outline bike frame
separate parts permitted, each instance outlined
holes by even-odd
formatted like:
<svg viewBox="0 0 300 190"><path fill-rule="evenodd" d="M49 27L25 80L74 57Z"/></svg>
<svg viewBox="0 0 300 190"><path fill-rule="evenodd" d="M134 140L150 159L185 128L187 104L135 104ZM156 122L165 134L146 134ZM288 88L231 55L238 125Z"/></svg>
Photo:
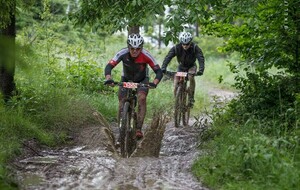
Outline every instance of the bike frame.
<svg viewBox="0 0 300 190"><path fill-rule="evenodd" d="M180 127L181 122L184 126L187 126L189 122L190 112L191 108L189 100L189 88L188 83L189 79L188 76L193 74L191 74L187 72L175 72L167 71L167 73L173 75L178 78L177 88L175 92L175 102L174 113L175 127Z"/></svg>
<svg viewBox="0 0 300 190"><path fill-rule="evenodd" d="M188 80L189 82L188 75L190 75L186 72L177 72L175 75L175 77L179 77L175 97L175 115L175 127L179 127L181 123L181 120L184 126L187 126L189 121L190 111L191 107L189 105L189 93Z"/></svg>
<svg viewBox="0 0 300 190"><path fill-rule="evenodd" d="M136 83L130 82L119 82L118 85L128 89L127 92L126 96L123 100L122 104L121 113L118 118L120 130L120 143L121 153L122 157L127 158L133 153L136 148L137 142L136 136L137 118L137 113L136 109L137 101L137 88L140 87L150 87L149 84Z"/></svg>

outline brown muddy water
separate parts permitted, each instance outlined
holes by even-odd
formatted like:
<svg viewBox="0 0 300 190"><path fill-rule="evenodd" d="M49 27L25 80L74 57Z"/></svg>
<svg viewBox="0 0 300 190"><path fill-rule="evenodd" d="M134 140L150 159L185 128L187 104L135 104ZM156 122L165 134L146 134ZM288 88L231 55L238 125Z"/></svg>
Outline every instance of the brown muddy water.
<svg viewBox="0 0 300 190"><path fill-rule="evenodd" d="M89 134L94 137L89 139L85 145L65 148L54 150L46 150L39 152L38 156L29 157L19 161L18 166L20 168L17 174L21 189L33 190L42 189L59 189L63 190L72 189L107 189L116 190L155 189L159 190L168 189L176 189L180 190L191 189L205 189L192 175L190 170L192 162L200 152L197 149L197 137L200 129L196 127L174 128L172 122L165 124L165 129L163 136L159 136L155 131L148 129L143 141L132 157L126 159L119 156L118 150L115 150L104 143L99 141L105 140L100 134L101 129L97 126L87 127L85 134ZM158 139L152 137L156 134ZM116 131L115 126L111 129Z"/></svg>
<svg viewBox="0 0 300 190"><path fill-rule="evenodd" d="M189 127L174 128L174 123L163 116L154 118L150 126L145 126L145 136L134 153L131 158L121 158L118 151L114 148L113 144L114 134L119 133L115 124L108 124L102 121L102 125L88 126L84 127L78 134L78 138L75 146L68 147L52 150L47 149L37 152L28 146L34 153L27 157L15 161L14 165L16 169L16 177L19 183L20 189L27 190L100 190L199 190L209 190L191 174L191 166L193 162L201 152L198 148L199 138L199 134L210 121L205 116L201 116L201 121L197 120L191 120Z"/></svg>

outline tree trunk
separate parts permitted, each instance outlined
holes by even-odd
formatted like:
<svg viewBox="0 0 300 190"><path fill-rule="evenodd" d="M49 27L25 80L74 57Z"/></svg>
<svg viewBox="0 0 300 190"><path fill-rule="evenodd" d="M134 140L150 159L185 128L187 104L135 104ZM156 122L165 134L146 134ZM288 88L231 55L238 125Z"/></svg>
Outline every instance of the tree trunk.
<svg viewBox="0 0 300 190"><path fill-rule="evenodd" d="M196 33L195 36L199 37L199 26L197 21L195 24Z"/></svg>
<svg viewBox="0 0 300 190"><path fill-rule="evenodd" d="M128 26L128 35L133 34L131 33L139 34L140 33L139 26Z"/></svg>
<svg viewBox="0 0 300 190"><path fill-rule="evenodd" d="M1 48L0 55L0 89L2 94L5 101L6 103L13 95L13 93L16 87L15 84L14 80L15 64L15 39L16 35L15 26L15 18L14 11L13 11L9 14L11 14L11 21L9 25L5 28L0 31L0 50Z"/></svg>
<svg viewBox="0 0 300 190"><path fill-rule="evenodd" d="M161 47L161 40L162 42L161 37L161 32L162 28L161 30L162 26L159 22L159 26L158 37L158 49L162 48Z"/></svg>

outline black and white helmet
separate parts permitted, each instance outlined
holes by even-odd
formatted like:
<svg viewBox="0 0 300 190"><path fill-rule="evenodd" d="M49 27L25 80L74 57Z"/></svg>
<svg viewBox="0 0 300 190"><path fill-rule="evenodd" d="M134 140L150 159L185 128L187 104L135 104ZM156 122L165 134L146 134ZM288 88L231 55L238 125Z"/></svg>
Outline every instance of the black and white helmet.
<svg viewBox="0 0 300 190"><path fill-rule="evenodd" d="M186 32L182 32L179 36L180 43L185 44L187 44L191 42L193 38L191 34L192 33Z"/></svg>
<svg viewBox="0 0 300 190"><path fill-rule="evenodd" d="M133 48L137 48L142 46L144 41L143 37L139 34L130 34L128 37L127 43L129 43L127 44L133 47Z"/></svg>

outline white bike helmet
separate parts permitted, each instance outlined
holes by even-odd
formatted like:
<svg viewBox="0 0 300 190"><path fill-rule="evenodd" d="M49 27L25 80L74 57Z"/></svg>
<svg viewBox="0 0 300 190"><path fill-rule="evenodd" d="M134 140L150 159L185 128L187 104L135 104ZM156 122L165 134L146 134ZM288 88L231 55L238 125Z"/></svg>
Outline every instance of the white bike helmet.
<svg viewBox="0 0 300 190"><path fill-rule="evenodd" d="M185 44L187 44L191 42L193 38L191 34L192 33L186 32L182 32L179 37L180 43Z"/></svg>
<svg viewBox="0 0 300 190"><path fill-rule="evenodd" d="M128 37L127 43L129 43L127 44L133 47L133 48L137 48L142 46L144 41L142 36L139 34L130 34Z"/></svg>

